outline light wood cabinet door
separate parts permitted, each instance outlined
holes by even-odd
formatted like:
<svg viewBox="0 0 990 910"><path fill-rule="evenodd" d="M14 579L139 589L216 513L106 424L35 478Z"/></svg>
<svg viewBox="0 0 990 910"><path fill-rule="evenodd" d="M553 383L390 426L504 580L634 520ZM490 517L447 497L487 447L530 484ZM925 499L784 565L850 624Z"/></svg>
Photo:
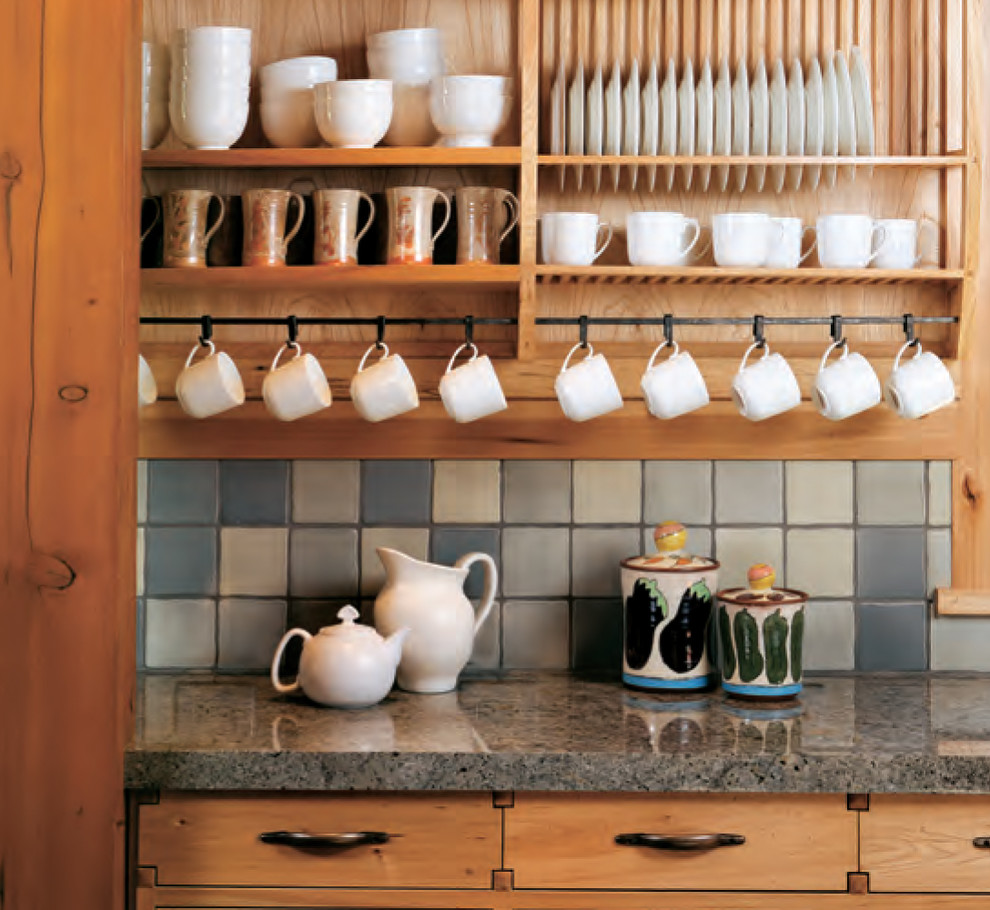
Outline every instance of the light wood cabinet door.
<svg viewBox="0 0 990 910"><path fill-rule="evenodd" d="M929 796L873 795L869 810L861 816L861 860L863 871L869 872L871 891L892 892L990 892L990 841L983 847L975 845L974 839L990 839L990 796Z"/></svg>
<svg viewBox="0 0 990 910"><path fill-rule="evenodd" d="M491 888L493 869L500 867L501 811L493 808L491 794L352 794L208 795L163 793L158 804L140 806L138 866L155 867L158 885L264 886L277 887ZM387 842L334 847L265 843L258 837L264 832L296 832L309 835L337 835L355 832L383 832L389 835Z"/></svg>
<svg viewBox="0 0 990 910"><path fill-rule="evenodd" d="M517 889L640 889L777 891L782 890L844 891L847 887L847 873L857 871L857 814L847 810L845 795L766 795L516 794L514 809L506 811L505 864L513 870ZM682 841L648 839L654 846L624 846L616 842L616 836L637 833L672 838L694 835L739 835L743 843L696 849Z"/></svg>

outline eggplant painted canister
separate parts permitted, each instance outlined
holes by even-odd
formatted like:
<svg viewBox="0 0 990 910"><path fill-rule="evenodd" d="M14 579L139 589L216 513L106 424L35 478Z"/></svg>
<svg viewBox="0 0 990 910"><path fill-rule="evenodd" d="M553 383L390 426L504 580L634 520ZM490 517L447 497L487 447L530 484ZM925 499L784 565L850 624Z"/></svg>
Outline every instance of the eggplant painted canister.
<svg viewBox="0 0 990 910"><path fill-rule="evenodd" d="M687 531L679 522L663 522L654 532L658 550L657 555L632 557L621 562L621 583L624 611L623 656L623 682L633 688L653 690L680 691L704 689L715 683L715 663L711 649L710 628L714 613L714 593L717 589L718 562L710 558L689 555L684 552Z"/></svg>

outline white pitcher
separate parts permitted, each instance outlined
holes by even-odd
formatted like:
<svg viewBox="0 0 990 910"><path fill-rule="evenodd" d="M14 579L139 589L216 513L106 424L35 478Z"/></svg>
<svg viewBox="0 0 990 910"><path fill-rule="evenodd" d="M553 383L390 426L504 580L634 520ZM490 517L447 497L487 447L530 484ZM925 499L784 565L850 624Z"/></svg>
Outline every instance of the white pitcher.
<svg viewBox="0 0 990 910"><path fill-rule="evenodd" d="M375 626L385 637L406 626L412 630L404 646L397 676L398 687L408 691L422 693L441 693L456 689L458 675L470 658L475 636L492 608L497 585L497 569L491 557L483 553L470 553L462 556L452 568L420 561L392 549L378 547L377 552L386 572L386 582L375 602ZM463 589L470 565L481 561L485 567L485 583L481 602L476 613Z"/></svg>

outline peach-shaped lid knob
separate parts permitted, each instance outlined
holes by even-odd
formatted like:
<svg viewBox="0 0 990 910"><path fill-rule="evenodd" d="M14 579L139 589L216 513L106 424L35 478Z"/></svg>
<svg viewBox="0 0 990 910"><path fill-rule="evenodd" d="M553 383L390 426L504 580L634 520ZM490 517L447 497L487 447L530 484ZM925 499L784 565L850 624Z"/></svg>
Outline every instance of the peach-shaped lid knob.
<svg viewBox="0 0 990 910"><path fill-rule="evenodd" d="M775 571L771 565L767 564L755 564L748 569L747 576L750 590L756 592L764 592L772 590L776 577Z"/></svg>
<svg viewBox="0 0 990 910"><path fill-rule="evenodd" d="M684 524L674 521L665 521L656 526L654 530L654 539L659 553L671 553L683 550L686 544L687 534Z"/></svg>

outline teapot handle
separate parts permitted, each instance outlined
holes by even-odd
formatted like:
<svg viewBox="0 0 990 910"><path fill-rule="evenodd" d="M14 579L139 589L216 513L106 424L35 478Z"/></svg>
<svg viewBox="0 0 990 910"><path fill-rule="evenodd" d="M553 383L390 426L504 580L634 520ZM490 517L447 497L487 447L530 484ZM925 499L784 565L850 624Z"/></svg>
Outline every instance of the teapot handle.
<svg viewBox="0 0 990 910"><path fill-rule="evenodd" d="M463 555L455 564L456 568L468 568L476 562L483 562L485 569L485 577L484 588L480 604L476 610L476 618L474 628L475 636L488 616L492 608L497 588L498 573L494 560L487 554L478 552Z"/></svg>
<svg viewBox="0 0 990 910"><path fill-rule="evenodd" d="M271 665L271 681L276 691L282 694L292 693L300 688L298 675L291 683L285 684L280 681L278 672L283 652L287 644L293 637L298 636L308 640L313 637L310 632L300 628L295 628L285 633L278 645Z"/></svg>

